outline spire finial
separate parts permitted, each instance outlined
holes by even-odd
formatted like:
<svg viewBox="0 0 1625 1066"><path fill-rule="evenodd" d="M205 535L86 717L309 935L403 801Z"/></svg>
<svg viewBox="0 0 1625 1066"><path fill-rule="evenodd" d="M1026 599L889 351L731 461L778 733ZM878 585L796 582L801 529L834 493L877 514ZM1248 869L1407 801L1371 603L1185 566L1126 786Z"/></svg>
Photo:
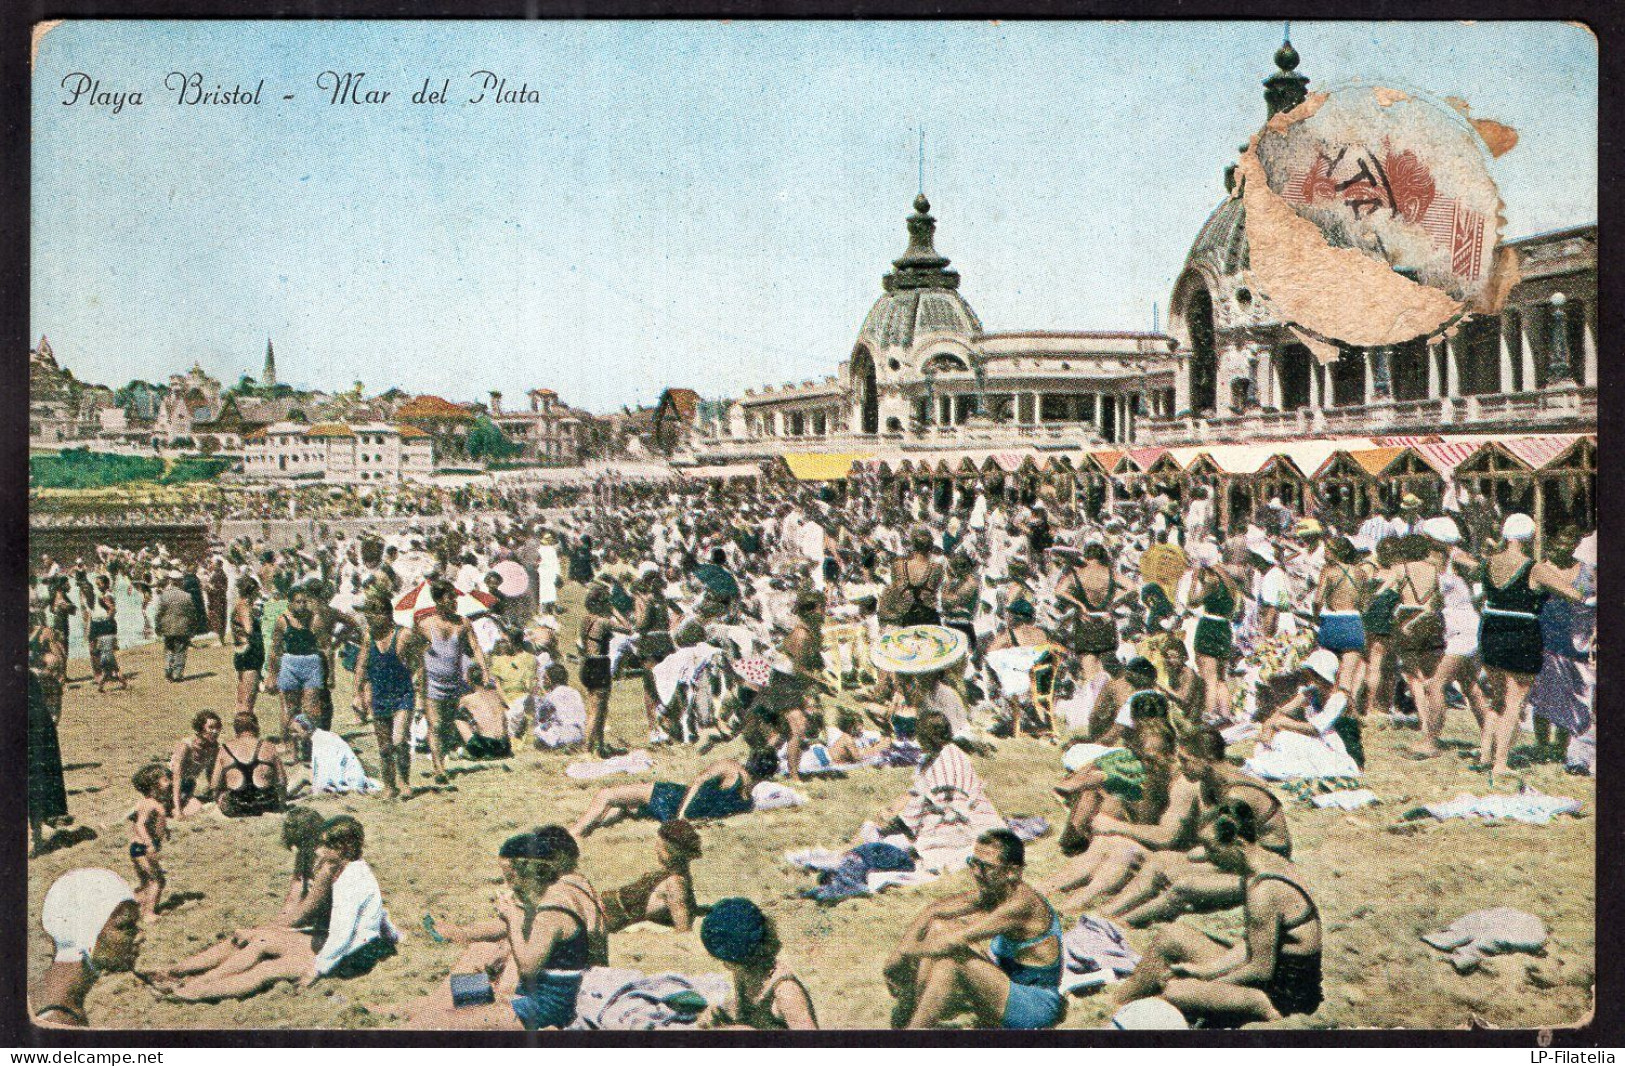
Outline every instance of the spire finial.
<svg viewBox="0 0 1625 1066"><path fill-rule="evenodd" d="M1266 100L1270 117L1289 110L1306 100L1309 78L1295 71L1301 58L1290 42L1290 22L1286 22L1283 31L1283 42L1273 58L1277 71L1264 80Z"/></svg>
<svg viewBox="0 0 1625 1066"><path fill-rule="evenodd" d="M923 178L925 151L925 131L923 126L918 129L919 136L918 143L918 182L917 193L920 197L924 197L924 182Z"/></svg>

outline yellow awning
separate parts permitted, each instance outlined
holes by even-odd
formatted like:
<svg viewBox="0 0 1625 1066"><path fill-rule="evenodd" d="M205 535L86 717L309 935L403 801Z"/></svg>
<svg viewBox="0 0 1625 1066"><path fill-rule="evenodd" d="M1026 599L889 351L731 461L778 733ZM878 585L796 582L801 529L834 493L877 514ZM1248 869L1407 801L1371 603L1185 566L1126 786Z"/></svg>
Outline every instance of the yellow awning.
<svg viewBox="0 0 1625 1066"><path fill-rule="evenodd" d="M872 457L862 453L794 453L783 456L784 460L793 476L799 481L817 481L844 480L849 474L855 462Z"/></svg>
<svg viewBox="0 0 1625 1066"><path fill-rule="evenodd" d="M1348 453L1371 477L1379 477L1408 449L1401 447L1380 447L1352 451Z"/></svg>

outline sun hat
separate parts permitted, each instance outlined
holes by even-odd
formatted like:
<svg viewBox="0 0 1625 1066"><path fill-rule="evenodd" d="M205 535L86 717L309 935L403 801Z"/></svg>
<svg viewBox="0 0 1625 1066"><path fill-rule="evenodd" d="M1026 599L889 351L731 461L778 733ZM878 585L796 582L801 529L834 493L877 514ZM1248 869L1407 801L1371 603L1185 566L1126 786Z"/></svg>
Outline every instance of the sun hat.
<svg viewBox="0 0 1625 1066"><path fill-rule="evenodd" d="M1439 516L1425 520L1421 526L1422 534L1437 543L1445 545L1453 545L1459 543L1461 539L1460 531L1454 520L1446 516Z"/></svg>
<svg viewBox="0 0 1625 1066"><path fill-rule="evenodd" d="M1502 528L1502 539L1509 541L1527 541L1533 538L1535 530L1534 520L1526 514L1520 513L1514 513L1506 518Z"/></svg>
<svg viewBox="0 0 1625 1066"><path fill-rule="evenodd" d="M1413 510L1420 509L1423 505L1423 501L1418 497L1412 493L1406 493L1401 498L1400 505L1402 509Z"/></svg>
<svg viewBox="0 0 1625 1066"><path fill-rule="evenodd" d="M1329 684L1335 683L1339 668L1338 656L1326 648L1318 648L1306 658L1304 664L1306 668L1319 676Z"/></svg>
<svg viewBox="0 0 1625 1066"><path fill-rule="evenodd" d="M1299 536L1319 535L1324 533L1324 528L1318 520L1311 518L1303 518L1298 521L1294 529L1294 535Z"/></svg>

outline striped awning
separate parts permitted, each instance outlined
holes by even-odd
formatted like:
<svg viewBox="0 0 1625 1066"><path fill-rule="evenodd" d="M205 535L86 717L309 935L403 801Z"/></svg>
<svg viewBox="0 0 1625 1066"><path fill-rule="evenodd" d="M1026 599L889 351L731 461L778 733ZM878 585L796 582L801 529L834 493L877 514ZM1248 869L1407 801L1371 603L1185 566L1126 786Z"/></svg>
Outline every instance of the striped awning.
<svg viewBox="0 0 1625 1066"><path fill-rule="evenodd" d="M1576 434L1562 434L1514 438L1501 441L1502 446L1517 460L1531 470L1540 470L1571 448L1584 435Z"/></svg>
<svg viewBox="0 0 1625 1066"><path fill-rule="evenodd" d="M1412 446L1412 450L1429 466L1443 476L1449 476L1455 468L1478 451L1483 446L1478 440L1448 440L1440 443L1425 443Z"/></svg>
<svg viewBox="0 0 1625 1066"><path fill-rule="evenodd" d="M1164 448L1153 447L1130 450L1127 454L1136 467L1142 471L1148 470L1157 460L1167 453L1168 449Z"/></svg>

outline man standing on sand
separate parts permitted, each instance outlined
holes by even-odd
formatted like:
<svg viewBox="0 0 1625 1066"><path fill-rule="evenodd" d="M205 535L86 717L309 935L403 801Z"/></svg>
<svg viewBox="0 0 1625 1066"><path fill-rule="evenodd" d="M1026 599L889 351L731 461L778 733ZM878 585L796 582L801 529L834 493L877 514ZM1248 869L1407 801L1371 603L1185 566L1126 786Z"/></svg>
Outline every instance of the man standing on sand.
<svg viewBox="0 0 1625 1066"><path fill-rule="evenodd" d="M165 646L165 676L169 682L180 682L184 677L188 649L198 621L192 597L181 587L182 575L177 569L167 572L164 588L158 599L154 614L154 626Z"/></svg>

